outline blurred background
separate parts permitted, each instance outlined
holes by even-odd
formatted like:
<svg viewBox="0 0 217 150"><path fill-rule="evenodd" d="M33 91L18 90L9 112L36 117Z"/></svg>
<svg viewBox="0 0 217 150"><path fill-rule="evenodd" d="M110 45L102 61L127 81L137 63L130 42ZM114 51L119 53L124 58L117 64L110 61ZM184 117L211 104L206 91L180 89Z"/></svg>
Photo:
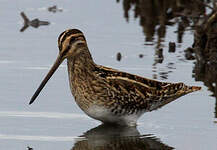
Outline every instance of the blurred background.
<svg viewBox="0 0 217 150"><path fill-rule="evenodd" d="M0 124L0 149L9 150L13 149L20 150L28 149L41 150L56 150L63 149L67 150L124 149L134 150L165 149L217 149L217 71L217 53L216 38L217 28L216 1L202 0L139 0L86 0L74 1L58 0L48 1L20 0L14 1L0 0L0 34ZM81 30L85 35L91 53L96 63L149 78L167 82L183 82L188 85L202 86L202 90L182 97L159 110L144 114L138 122L137 128L112 128L98 125L101 123L88 117L76 105L69 89L67 68L64 62L40 94L37 101L29 107L28 103L32 95L55 60L58 54L57 39L60 33L69 28L76 28Z"/></svg>

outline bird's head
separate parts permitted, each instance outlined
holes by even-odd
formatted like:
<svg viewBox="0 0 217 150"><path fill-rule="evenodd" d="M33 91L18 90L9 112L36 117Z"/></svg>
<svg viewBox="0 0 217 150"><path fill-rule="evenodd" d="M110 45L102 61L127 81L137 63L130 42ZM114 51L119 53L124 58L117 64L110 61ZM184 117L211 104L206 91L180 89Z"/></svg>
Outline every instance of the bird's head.
<svg viewBox="0 0 217 150"><path fill-rule="evenodd" d="M59 54L55 62L46 76L39 86L38 88L32 97L29 103L30 104L32 104L39 94L45 85L57 69L64 59L69 58L74 58L79 55L79 54L88 52L86 40L83 34L80 30L76 29L70 29L61 33L58 39Z"/></svg>
<svg viewBox="0 0 217 150"><path fill-rule="evenodd" d="M58 39L59 54L62 60L63 59L71 57L74 57L83 51L84 47L88 47L87 46L86 40L83 34L80 30L76 29L70 29L61 33Z"/></svg>

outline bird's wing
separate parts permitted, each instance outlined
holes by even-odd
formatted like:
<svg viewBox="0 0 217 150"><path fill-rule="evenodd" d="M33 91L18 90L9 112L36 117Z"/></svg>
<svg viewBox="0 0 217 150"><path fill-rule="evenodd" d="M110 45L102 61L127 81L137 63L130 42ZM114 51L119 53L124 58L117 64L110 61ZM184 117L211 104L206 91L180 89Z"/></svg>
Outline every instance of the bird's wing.
<svg viewBox="0 0 217 150"><path fill-rule="evenodd" d="M157 109L172 101L173 101L179 97L184 95L193 91L192 87L189 87L182 83L176 83L160 82L158 81L145 78L135 75L124 72L119 71L114 69L102 66L98 66L97 69L97 74L107 82L110 88L111 94L114 98L113 100L119 103L124 106L129 107L133 107L145 110L150 111Z"/></svg>

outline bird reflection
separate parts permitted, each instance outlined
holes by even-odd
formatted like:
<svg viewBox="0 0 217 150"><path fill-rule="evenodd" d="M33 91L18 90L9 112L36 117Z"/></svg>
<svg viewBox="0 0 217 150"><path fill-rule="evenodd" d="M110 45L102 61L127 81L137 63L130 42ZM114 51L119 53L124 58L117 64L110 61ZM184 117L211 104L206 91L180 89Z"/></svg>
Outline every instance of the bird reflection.
<svg viewBox="0 0 217 150"><path fill-rule="evenodd" d="M84 133L81 137L83 137L86 139L76 141L76 142L71 150L168 150L175 149L163 143L160 140L155 137L151 135L140 135L140 134L136 128L137 127L125 127L115 126L105 125L103 124Z"/></svg>
<svg viewBox="0 0 217 150"><path fill-rule="evenodd" d="M40 21L38 18L31 20L28 19L24 12L20 12L22 13L20 14L24 21L24 25L23 26L20 30L20 32L24 32L29 26L35 27L33 28L38 28L38 27L43 25L47 25L51 24L47 21Z"/></svg>

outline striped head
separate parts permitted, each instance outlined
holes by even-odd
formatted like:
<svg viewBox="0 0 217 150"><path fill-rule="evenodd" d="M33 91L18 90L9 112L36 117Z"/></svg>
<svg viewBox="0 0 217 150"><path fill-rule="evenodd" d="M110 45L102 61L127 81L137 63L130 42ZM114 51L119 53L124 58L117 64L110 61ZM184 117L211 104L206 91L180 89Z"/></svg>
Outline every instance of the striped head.
<svg viewBox="0 0 217 150"><path fill-rule="evenodd" d="M29 104L33 103L45 85L57 69L64 59L69 58L75 58L78 54L83 53L89 53L84 35L83 34L80 30L76 29L69 29L60 34L59 38L58 39L59 55L56 60L49 72L47 74L43 81L41 83L36 91L32 97L29 103Z"/></svg>
<svg viewBox="0 0 217 150"><path fill-rule="evenodd" d="M60 53L60 57L61 55L64 60L66 58L75 56L81 52L84 47L87 47L86 40L83 34L80 30L76 29L70 29L61 33L58 39L58 45Z"/></svg>

